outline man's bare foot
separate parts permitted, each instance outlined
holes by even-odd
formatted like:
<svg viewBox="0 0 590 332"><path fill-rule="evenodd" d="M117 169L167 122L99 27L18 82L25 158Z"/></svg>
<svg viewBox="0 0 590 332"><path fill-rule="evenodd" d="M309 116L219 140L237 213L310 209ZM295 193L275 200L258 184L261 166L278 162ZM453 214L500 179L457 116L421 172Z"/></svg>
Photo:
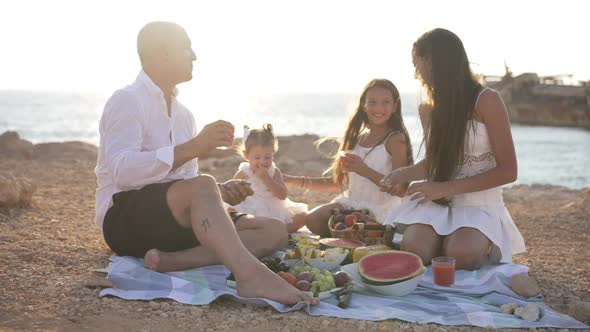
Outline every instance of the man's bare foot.
<svg viewBox="0 0 590 332"><path fill-rule="evenodd" d="M145 254L144 259L144 267L151 270L158 271L160 270L158 270L160 263L161 258L160 257L160 252L156 249L151 249Z"/></svg>
<svg viewBox="0 0 590 332"><path fill-rule="evenodd" d="M288 283L282 278L263 265L264 264L259 263L254 266L253 271L242 276L236 275L237 291L238 295L245 298L263 298L275 301L287 305L295 304L301 302L307 302L313 305L318 304L320 301L312 297L299 290Z"/></svg>

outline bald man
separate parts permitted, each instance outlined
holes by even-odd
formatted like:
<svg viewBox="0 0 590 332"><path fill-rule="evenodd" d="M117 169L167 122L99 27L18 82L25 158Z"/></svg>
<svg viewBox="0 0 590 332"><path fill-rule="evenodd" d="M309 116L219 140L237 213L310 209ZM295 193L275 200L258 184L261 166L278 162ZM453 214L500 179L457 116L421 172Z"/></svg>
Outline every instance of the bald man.
<svg viewBox="0 0 590 332"><path fill-rule="evenodd" d="M243 297L262 297L286 304L304 301L312 303L318 302L296 289L263 265L255 256L265 256L283 247L287 241L287 233L284 225L278 220L244 215L229 216L223 206L223 200L234 206L252 193L248 185L234 179L219 185L212 176L198 174L197 158L219 147L233 145L234 127L228 122L221 120L206 125L198 133L192 113L177 100L176 85L192 79L193 62L197 59L184 28L169 22L152 22L142 28L137 38L137 48L142 68L135 82L115 92L106 104L100 122L100 143L96 172L98 187L96 194L96 222L102 229L106 244L118 255L144 257L146 267L158 271L172 271L221 263L229 268L236 278L238 294Z"/></svg>

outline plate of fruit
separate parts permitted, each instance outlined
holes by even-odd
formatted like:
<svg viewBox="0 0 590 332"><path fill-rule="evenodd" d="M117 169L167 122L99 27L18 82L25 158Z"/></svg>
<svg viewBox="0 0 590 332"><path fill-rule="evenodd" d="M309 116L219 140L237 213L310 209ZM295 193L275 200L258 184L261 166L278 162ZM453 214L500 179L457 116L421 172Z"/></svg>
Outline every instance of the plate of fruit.
<svg viewBox="0 0 590 332"><path fill-rule="evenodd" d="M340 271L333 273L327 270L324 270L302 265L298 265L293 268L293 273L277 273L291 284L303 291L308 292L319 299L324 299L333 295L336 289L346 286L351 280L346 272Z"/></svg>
<svg viewBox="0 0 590 332"><path fill-rule="evenodd" d="M276 273L283 272L287 272L291 269L280 259L282 258L274 256L270 256L268 257L260 258L259 260L272 271ZM226 284L230 287L235 288L236 286L235 278L232 272L226 279Z"/></svg>
<svg viewBox="0 0 590 332"><path fill-rule="evenodd" d="M286 265L292 267L298 265L302 260L313 267L322 270L333 270L340 266L340 265L347 257L349 252L348 249L338 248L328 248L324 250L321 250L314 247L309 247L303 248L299 247L294 250L288 250L285 254Z"/></svg>
<svg viewBox="0 0 590 332"><path fill-rule="evenodd" d="M324 270L301 264L295 266L290 270L288 266L277 257L266 257L259 260L271 270L281 277L290 284L302 291L307 292L311 295L319 299L325 299L335 294L340 289L346 286L351 280L347 273L340 271L333 273L328 270ZM233 274L230 274L226 281L227 286L235 288L236 284Z"/></svg>
<svg viewBox="0 0 590 332"><path fill-rule="evenodd" d="M304 260L310 265L315 268L322 270L333 270L340 266L340 265L347 257L349 252L348 249L338 248L331 248L324 250L320 251L316 249L314 252L315 254L315 258L311 255L307 256L304 256Z"/></svg>

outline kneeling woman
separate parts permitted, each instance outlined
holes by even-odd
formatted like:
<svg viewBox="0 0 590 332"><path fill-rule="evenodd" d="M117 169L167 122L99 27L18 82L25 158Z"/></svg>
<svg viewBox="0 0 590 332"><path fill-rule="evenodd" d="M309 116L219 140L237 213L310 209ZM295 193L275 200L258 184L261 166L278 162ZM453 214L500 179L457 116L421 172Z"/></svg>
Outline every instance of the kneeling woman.
<svg viewBox="0 0 590 332"><path fill-rule="evenodd" d="M417 76L425 87L430 100L429 105L420 105L420 115L425 134L426 154L425 159L413 166L397 169L382 180L381 189L395 195L399 183L422 180L409 186L407 197L400 208L392 211L386 221L406 225L401 249L418 254L426 265L437 255L455 256L457 269L475 270L487 261L498 262L511 262L513 254L525 251L524 240L505 207L500 186L515 181L517 176L517 164L507 111L499 94L493 90L482 86L472 74L467 56L461 40L452 32L442 29L435 29L424 34L414 43L412 56Z"/></svg>

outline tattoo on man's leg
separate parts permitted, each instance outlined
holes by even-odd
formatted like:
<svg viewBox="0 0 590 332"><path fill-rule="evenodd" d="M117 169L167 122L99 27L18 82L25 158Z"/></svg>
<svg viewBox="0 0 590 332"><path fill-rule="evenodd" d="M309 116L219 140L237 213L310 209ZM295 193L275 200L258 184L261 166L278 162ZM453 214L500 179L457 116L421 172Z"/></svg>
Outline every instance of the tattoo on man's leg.
<svg viewBox="0 0 590 332"><path fill-rule="evenodd" d="M205 233L206 231L207 233L207 231L211 226L211 224L209 220L207 219L209 218L206 218L202 220L202 222L201 226Z"/></svg>

